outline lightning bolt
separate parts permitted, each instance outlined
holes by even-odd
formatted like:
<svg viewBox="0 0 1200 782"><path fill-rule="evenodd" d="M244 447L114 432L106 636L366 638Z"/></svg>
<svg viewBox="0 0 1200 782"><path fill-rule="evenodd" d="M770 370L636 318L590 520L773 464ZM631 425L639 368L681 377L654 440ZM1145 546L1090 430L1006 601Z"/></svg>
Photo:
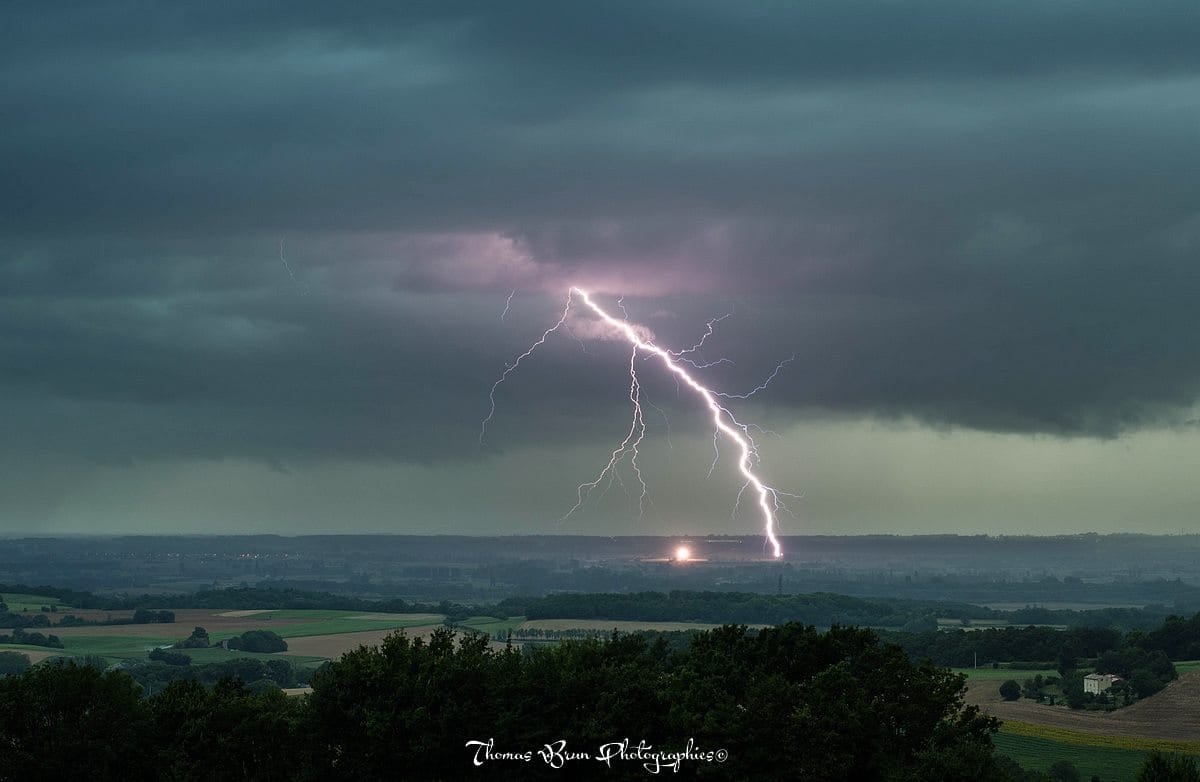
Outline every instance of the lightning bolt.
<svg viewBox="0 0 1200 782"><path fill-rule="evenodd" d="M559 521L564 522L582 506L592 492L607 476L610 480L617 476L616 468L626 453L630 453L630 465L641 489L639 496L639 521L644 515L648 489L638 463L639 447L645 435L646 426L641 403L641 386L636 370L638 346L634 345L630 360L630 388L629 397L633 407L633 412L630 430L623 441L612 453L608 462L594 480L580 484L577 490L577 502Z"/></svg>
<svg viewBox="0 0 1200 782"><path fill-rule="evenodd" d="M672 358L684 360L698 370L722 364L731 364L735 363L727 358L721 358L710 362L698 363L692 359L683 357L698 353L702 348L707 339L713 335L715 325L729 318L734 313L730 313L708 320L706 324L706 331L692 347L679 351L668 351Z"/></svg>
<svg viewBox="0 0 1200 782"><path fill-rule="evenodd" d="M573 285L568 291L566 304L557 322L505 369L489 392L490 412L481 424L480 445L484 443L487 425L496 414L495 392L511 373L557 330L564 327L576 297L602 321L622 336L632 347L629 368L630 378L629 397L633 410L632 423L624 439L613 451L608 462L596 477L578 487L577 502L561 520L566 519L580 508L596 488L605 481L621 480L616 468L627 454L641 490L638 507L644 514L647 490L643 475L637 461L639 447L646 433L646 425L641 402L641 386L637 373L637 361L640 351L647 358L657 358L676 381L695 392L710 412L714 426L714 448L721 434L732 441L739 451L737 465L744 482L735 505L734 513L747 489L756 496L765 534L776 558L782 557L782 548L777 535L776 510L787 510L781 500L782 492L764 483L754 471L760 458L748 426L738 421L731 411L718 402L719 397L746 398L765 388L791 358L779 365L768 380L746 395L730 395L711 390L692 375L682 364L701 367L685 356L699 350L719 318L709 321L707 332L698 344L684 351L673 352L660 347L642 335L628 320L614 317L593 301L588 291ZM618 298L618 306L624 314L623 302Z"/></svg>
<svg viewBox="0 0 1200 782"><path fill-rule="evenodd" d="M288 262L284 254L284 240L281 238L279 248L279 257L288 274L293 282L300 291L301 295L307 295L308 291L307 285L301 283L295 274L291 266Z"/></svg>
<svg viewBox="0 0 1200 782"><path fill-rule="evenodd" d="M507 378L510 374L516 370L522 361L526 359L535 352L537 348L544 344L551 334L563 327L569 314L572 300L569 292L566 304L557 322L543 333L541 337L537 340L513 362L509 364L501 375L495 382L489 391L490 411L486 418L482 421L479 438L479 442L481 446L485 445L486 432L488 423L494 418L496 410L495 395L496 390Z"/></svg>

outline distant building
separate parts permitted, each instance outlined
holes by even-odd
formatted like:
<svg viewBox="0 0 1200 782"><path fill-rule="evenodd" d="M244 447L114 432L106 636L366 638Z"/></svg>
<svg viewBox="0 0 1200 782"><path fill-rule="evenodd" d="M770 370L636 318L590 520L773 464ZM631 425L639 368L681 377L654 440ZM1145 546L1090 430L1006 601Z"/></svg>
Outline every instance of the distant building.
<svg viewBox="0 0 1200 782"><path fill-rule="evenodd" d="M1083 688L1085 693L1094 694L1100 694L1105 692L1118 682L1122 681L1121 677L1111 674L1094 674L1089 674L1084 677Z"/></svg>

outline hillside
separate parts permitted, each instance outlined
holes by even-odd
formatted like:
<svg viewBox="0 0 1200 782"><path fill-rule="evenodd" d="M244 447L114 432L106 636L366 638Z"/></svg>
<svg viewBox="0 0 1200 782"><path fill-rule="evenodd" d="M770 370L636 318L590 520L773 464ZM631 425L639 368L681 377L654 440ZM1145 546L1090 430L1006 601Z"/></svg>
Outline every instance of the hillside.
<svg viewBox="0 0 1200 782"><path fill-rule="evenodd" d="M1071 710L1066 707L1052 707L1025 700L1004 702L998 692L999 681L979 679L970 683L966 702L979 705L1001 720L1010 720L1101 734L1177 740L1196 740L1200 735L1200 671L1190 671L1183 674L1159 693L1112 712L1092 712Z"/></svg>

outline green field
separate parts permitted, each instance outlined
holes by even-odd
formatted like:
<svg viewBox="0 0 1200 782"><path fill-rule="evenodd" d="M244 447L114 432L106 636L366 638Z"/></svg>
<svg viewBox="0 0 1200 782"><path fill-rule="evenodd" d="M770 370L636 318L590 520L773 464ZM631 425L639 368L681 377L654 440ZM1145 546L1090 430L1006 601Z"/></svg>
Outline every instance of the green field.
<svg viewBox="0 0 1200 782"><path fill-rule="evenodd" d="M501 620L494 617L478 616L467 619L457 624L491 635L497 633L503 633L514 629L519 626L525 621L525 617L511 617L505 620Z"/></svg>
<svg viewBox="0 0 1200 782"><path fill-rule="evenodd" d="M198 665L225 661L237 658L246 658L268 660L283 657L296 664L305 665L317 665L323 662L325 658L290 654L256 653L241 651L234 651L215 647L203 649L186 649L178 650L192 658L192 663Z"/></svg>
<svg viewBox="0 0 1200 782"><path fill-rule="evenodd" d="M1195 670L1200 669L1200 660L1194 660L1190 661L1183 661L1175 662L1174 664L1178 673L1182 675L1184 673Z"/></svg>
<svg viewBox="0 0 1200 782"><path fill-rule="evenodd" d="M333 617L322 621L299 624L282 624L277 625L272 622L264 622L260 628L274 632L283 638L350 633L374 630L395 629L437 624L441 621L441 617L434 619L409 619L371 620L349 619ZM214 632L210 634L214 641L222 640L239 634L245 630L239 630L235 632Z"/></svg>
<svg viewBox="0 0 1200 782"><path fill-rule="evenodd" d="M276 622L291 619L304 619L308 620L325 619L333 619L364 615L368 612L360 611L312 609L282 609L268 611L251 615L245 618L267 622Z"/></svg>
<svg viewBox="0 0 1200 782"><path fill-rule="evenodd" d="M1038 675L1047 676L1058 676L1057 671L1050 669L1014 669L983 667L977 669L973 668L952 668L955 673L965 674L969 681L996 681L997 683L1010 679L1023 683L1025 679L1034 677Z"/></svg>
<svg viewBox="0 0 1200 782"><path fill-rule="evenodd" d="M1097 775L1103 780L1133 780L1147 753L1154 750L1195 755L1200 755L1200 741L1186 741L1144 738L1135 736L1095 733L1015 721L1007 721L993 740L998 752L1008 755L1025 767L1044 771L1057 760L1068 760L1075 764L1084 779Z"/></svg>
<svg viewBox="0 0 1200 782"><path fill-rule="evenodd" d="M56 654L62 654L64 650L56 649L47 649L46 647L30 645L16 644L0 644L0 651L13 651L23 653L34 652L32 653L50 652Z"/></svg>
<svg viewBox="0 0 1200 782"><path fill-rule="evenodd" d="M1132 782L1136 777L1145 757L1145 752L1138 750L1076 745L1059 742L1052 740L1008 733L1003 730L992 738L998 754L1008 755L1023 767L1046 772L1054 762L1065 760L1072 762L1085 780L1097 775L1104 782Z"/></svg>
<svg viewBox="0 0 1200 782"><path fill-rule="evenodd" d="M0 643L0 648L23 652L48 652L54 655L73 656L98 655L113 663L126 659L144 659L152 648L169 646L187 637L191 632L194 622L178 622L174 624L155 625L151 636L139 635L135 632L121 632L125 629L132 630L134 626L97 626L81 633L75 630L60 636L64 645L62 649ZM284 638L319 636L394 629L435 624L443 620L441 615L419 616L397 615L391 618L365 619L351 618L364 615L363 611L287 610L236 618L240 623L250 619L256 629L270 630ZM198 664L240 657L262 657L253 653L210 648L183 650ZM219 630L222 620L227 624L231 619L214 615L207 623L211 640L215 643L241 634L251 628L244 624L234 629ZM285 653L281 654L299 664L312 664L324 658ZM54 634L56 628L39 628L40 632Z"/></svg>
<svg viewBox="0 0 1200 782"><path fill-rule="evenodd" d="M5 593L0 596L0 602L7 604L9 611L14 612L30 611L37 612L44 606L58 606L59 612L69 611L70 607L61 602L58 598L40 595L13 593Z"/></svg>

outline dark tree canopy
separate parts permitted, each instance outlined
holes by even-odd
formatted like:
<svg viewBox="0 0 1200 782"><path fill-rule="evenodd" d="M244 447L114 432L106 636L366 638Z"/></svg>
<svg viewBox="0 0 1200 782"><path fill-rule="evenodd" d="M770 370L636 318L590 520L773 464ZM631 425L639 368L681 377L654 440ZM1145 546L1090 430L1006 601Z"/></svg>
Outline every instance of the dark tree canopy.
<svg viewBox="0 0 1200 782"><path fill-rule="evenodd" d="M428 641L394 633L377 648L361 648L318 670L308 699L289 699L277 691L240 683L265 672L251 671L208 687L201 681L172 681L145 698L129 675L73 665L39 666L0 681L0 731L13 751L0 754L0 778L75 778L85 770L92 779L460 779L474 771L466 741L494 739L498 749L535 750L564 739L572 750L594 753L606 742L643 739L667 751L688 745L729 753L720 764L684 763L681 778L846 780L1003 780L989 740L997 721L962 703L963 677L929 664L914 665L900 647L881 643L872 631L840 628L823 633L795 624L756 631L733 625L699 634L682 650L635 635L567 642L526 652L513 648L494 650L486 638L438 630ZM570 779L644 779L646 773L637 762L614 763L611 769L593 760L566 768ZM527 764L488 763L487 777L504 779L563 779L565 773L538 760Z"/></svg>
<svg viewBox="0 0 1200 782"><path fill-rule="evenodd" d="M0 676L15 674L20 674L30 667L30 661L28 656L14 651L0 651Z"/></svg>
<svg viewBox="0 0 1200 782"><path fill-rule="evenodd" d="M265 630L252 630L229 639L227 643L229 649L263 653L286 652L288 647L286 641L274 632Z"/></svg>

